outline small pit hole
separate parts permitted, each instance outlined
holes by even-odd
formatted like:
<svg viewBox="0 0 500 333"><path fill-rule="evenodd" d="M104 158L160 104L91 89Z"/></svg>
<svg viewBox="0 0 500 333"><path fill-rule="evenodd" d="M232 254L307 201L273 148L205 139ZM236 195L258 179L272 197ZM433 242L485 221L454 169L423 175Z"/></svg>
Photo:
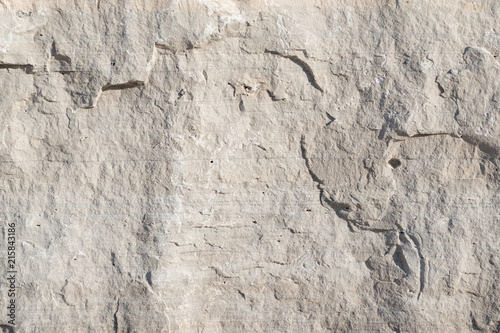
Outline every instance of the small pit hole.
<svg viewBox="0 0 500 333"><path fill-rule="evenodd" d="M396 158L391 158L393 159L390 159L388 163L389 163L390 166L394 169L395 169L401 166L401 164L402 164L400 160Z"/></svg>
<svg viewBox="0 0 500 333"><path fill-rule="evenodd" d="M116 63L113 59L111 62L111 66L115 66L116 64Z"/></svg>

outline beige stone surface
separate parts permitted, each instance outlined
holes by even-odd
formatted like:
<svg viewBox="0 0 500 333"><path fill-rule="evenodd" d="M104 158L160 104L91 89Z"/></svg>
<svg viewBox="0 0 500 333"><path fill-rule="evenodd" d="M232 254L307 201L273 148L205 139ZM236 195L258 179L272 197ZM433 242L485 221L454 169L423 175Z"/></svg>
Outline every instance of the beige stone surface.
<svg viewBox="0 0 500 333"><path fill-rule="evenodd" d="M8 282L4 277L0 283L0 324L4 332L419 332L500 332L500 2L496 0L303 0L165 0L0 0L0 218L3 242L0 251L0 274L7 276L7 224L16 222L17 306L15 329L7 324Z"/></svg>

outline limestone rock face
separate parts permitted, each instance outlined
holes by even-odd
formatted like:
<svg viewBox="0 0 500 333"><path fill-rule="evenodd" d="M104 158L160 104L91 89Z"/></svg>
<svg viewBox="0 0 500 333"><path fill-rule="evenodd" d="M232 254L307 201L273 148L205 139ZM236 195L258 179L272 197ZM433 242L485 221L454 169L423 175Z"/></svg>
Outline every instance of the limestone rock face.
<svg viewBox="0 0 500 333"><path fill-rule="evenodd" d="M0 325L5 332L439 332L500 332L500 4L499 0L453 1L415 0L255 0L84 0L72 1L0 0L0 217L3 240L0 259L2 278L8 275L8 224L16 224L16 319L13 327L7 314L9 281L3 278L0 283Z"/></svg>

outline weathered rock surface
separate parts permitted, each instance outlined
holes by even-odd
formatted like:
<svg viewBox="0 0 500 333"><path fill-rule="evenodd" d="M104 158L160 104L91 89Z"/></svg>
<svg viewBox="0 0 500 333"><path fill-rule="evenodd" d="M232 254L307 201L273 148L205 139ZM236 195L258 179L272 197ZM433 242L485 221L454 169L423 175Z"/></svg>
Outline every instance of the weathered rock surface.
<svg viewBox="0 0 500 333"><path fill-rule="evenodd" d="M50 1L0 0L0 216L6 244L8 223L17 223L17 295L16 332L447 332L500 332L500 62L500 4L497 0L453 1L409 0L264 1L198 0ZM0 325L8 332L6 279L0 283ZM7 246L0 248L2 277L7 274Z"/></svg>

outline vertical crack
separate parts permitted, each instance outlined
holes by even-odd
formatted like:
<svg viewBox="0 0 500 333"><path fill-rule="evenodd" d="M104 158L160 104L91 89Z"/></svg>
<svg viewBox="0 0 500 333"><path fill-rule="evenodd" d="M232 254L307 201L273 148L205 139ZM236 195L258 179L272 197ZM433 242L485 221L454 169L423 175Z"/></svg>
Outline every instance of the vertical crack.
<svg viewBox="0 0 500 333"><path fill-rule="evenodd" d="M114 327L114 332L117 333L118 331L118 321L117 314L119 310L119 307L120 299L118 299L115 312L114 311L113 318L114 324L113 329Z"/></svg>
<svg viewBox="0 0 500 333"><path fill-rule="evenodd" d="M307 156L306 144L304 135L301 136L300 144L301 156L304 161L309 174L316 185L320 193L319 194L320 203L321 203L323 207L332 209L338 217L347 221L349 229L354 232L353 226L351 225L352 221L348 217L351 208L349 204L338 202L331 200L326 196L323 187L324 183L313 170L311 165L310 160Z"/></svg>
<svg viewBox="0 0 500 333"><path fill-rule="evenodd" d="M319 186L324 184L324 182L315 174L310 165L310 162L308 157L307 156L305 145L305 137L303 134L301 137L300 143L301 155L305 162L305 164L311 177L313 181L317 183L319 189L322 191L322 188Z"/></svg>

